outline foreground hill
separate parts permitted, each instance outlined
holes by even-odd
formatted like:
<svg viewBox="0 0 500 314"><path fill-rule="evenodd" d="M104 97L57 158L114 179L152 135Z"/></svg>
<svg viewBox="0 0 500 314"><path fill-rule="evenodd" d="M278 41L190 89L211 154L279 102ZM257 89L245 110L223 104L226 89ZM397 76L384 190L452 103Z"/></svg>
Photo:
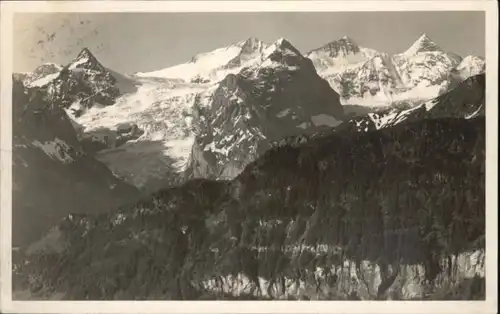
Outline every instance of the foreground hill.
<svg viewBox="0 0 500 314"><path fill-rule="evenodd" d="M270 149L259 159L251 163L232 181L195 180L178 187L160 191L141 201L114 212L98 215L70 215L36 244L16 270L19 276L16 284L44 294L63 293L65 299L222 299L226 298L375 299L484 299L485 181L485 121L483 116L470 119L446 118L423 120L369 132L340 131L296 145L284 145Z"/></svg>

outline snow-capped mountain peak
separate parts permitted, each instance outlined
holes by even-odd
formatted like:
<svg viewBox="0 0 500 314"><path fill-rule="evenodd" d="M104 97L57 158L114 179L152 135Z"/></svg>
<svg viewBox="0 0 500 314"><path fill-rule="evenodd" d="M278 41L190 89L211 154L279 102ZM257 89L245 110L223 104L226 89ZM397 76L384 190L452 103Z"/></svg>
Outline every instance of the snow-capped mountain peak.
<svg viewBox="0 0 500 314"><path fill-rule="evenodd" d="M28 72L23 80L25 86L32 87L38 87L43 86L47 84L52 80L56 78L63 67L61 65L53 63L44 63L36 68L33 72Z"/></svg>
<svg viewBox="0 0 500 314"><path fill-rule="evenodd" d="M485 60L477 56L470 55L465 57L457 67L457 69L464 78L472 76L477 75L484 72L485 70Z"/></svg>
<svg viewBox="0 0 500 314"><path fill-rule="evenodd" d="M280 38L271 45L264 50L262 56L262 60L269 59L275 61L279 60L274 60L276 55L281 57L288 56L298 56L303 57L299 50L292 45L289 41L283 38Z"/></svg>
<svg viewBox="0 0 500 314"><path fill-rule="evenodd" d="M257 38L253 37L251 37L246 40L239 43L237 45L241 47L241 51L240 53L241 55L246 54L250 54L254 53L258 51L262 51L262 50L266 45L265 43Z"/></svg>
<svg viewBox="0 0 500 314"><path fill-rule="evenodd" d="M105 69L102 65L97 59L90 51L88 48L83 48L81 52L78 54L76 58L72 60L68 67L71 70L78 68L82 68L90 70L101 71L105 71Z"/></svg>
<svg viewBox="0 0 500 314"><path fill-rule="evenodd" d="M258 39L254 37L251 37L246 40L238 43L235 46L239 48L239 53L224 66L226 68L230 68L237 69L260 57L265 49L268 48L269 45Z"/></svg>
<svg viewBox="0 0 500 314"><path fill-rule="evenodd" d="M203 92L195 103L198 128L187 172L194 177L231 178L239 174L246 164L254 160L269 147L270 143L283 137L311 132L314 130L327 129L337 125L343 120L343 113L338 94L333 91L327 83L319 77L311 61L305 57L287 39L279 38L263 51L259 57L251 61L235 75L228 75L217 84Z"/></svg>
<svg viewBox="0 0 500 314"><path fill-rule="evenodd" d="M343 36L342 38L333 41L319 48L312 51L311 53L326 52L330 58L334 58L345 57L349 55L353 55L360 52L360 47L351 38L347 36Z"/></svg>
<svg viewBox="0 0 500 314"><path fill-rule="evenodd" d="M190 62L178 65L157 71L144 73L135 73L139 77L155 77L173 79L179 79L186 82L197 83L214 83L220 81L229 74L235 74L244 68L262 64L264 60L277 61L283 64L283 57L297 56L302 57L300 51L296 48L287 40L283 38L276 40L273 44L269 45L254 37L251 37L243 41L221 48L208 52L198 54L192 58Z"/></svg>
<svg viewBox="0 0 500 314"><path fill-rule="evenodd" d="M424 33L406 50L403 54L407 56L412 56L422 52L438 51L442 51L440 47L433 41L432 42L431 38Z"/></svg>
<svg viewBox="0 0 500 314"><path fill-rule="evenodd" d="M289 50L295 54L297 55L301 55L300 51L293 46L289 41L284 38L279 38L275 43L275 44L279 49L284 50Z"/></svg>

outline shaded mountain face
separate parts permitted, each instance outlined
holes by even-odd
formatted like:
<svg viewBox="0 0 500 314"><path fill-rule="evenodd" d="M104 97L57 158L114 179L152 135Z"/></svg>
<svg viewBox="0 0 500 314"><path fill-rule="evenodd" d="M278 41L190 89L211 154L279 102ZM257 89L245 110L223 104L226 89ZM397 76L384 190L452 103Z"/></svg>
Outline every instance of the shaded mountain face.
<svg viewBox="0 0 500 314"><path fill-rule="evenodd" d="M200 96L195 104L198 116L196 137L191 156L189 174L194 177L232 179L248 164L270 147L270 143L284 136L315 132L321 129L330 129L340 124L344 117L342 108L338 100L338 95L329 87L328 83L318 76L311 61L301 55L299 51L285 40L279 40L263 52L262 59L258 64L241 70L237 75L229 75L217 85Z"/></svg>
<svg viewBox="0 0 500 314"><path fill-rule="evenodd" d="M38 239L52 226L70 213L96 213L110 210L117 205L131 201L138 196L138 190L116 178L106 166L88 155L79 141L72 123L63 109L55 106L46 99L46 95L43 91L26 89L21 81L13 80L13 233L13 246L25 246Z"/></svg>
<svg viewBox="0 0 500 314"><path fill-rule="evenodd" d="M29 263L18 267L19 273L32 275L29 285L33 291L64 292L67 299L164 299L287 298L289 294L302 299L435 299L452 297L438 292L444 282L464 282L481 273L481 265L477 268L464 266L464 260L471 260L469 253L484 250L485 196L484 191L485 131L484 116L471 119L428 119L371 132L340 131L293 146L274 147L248 166L231 182L195 180L178 187L165 190L112 213L97 215L71 215L53 229L49 235L32 247L26 259ZM470 299L485 296L478 287L460 296ZM241 284L234 284L239 277Z"/></svg>
<svg viewBox="0 0 500 314"><path fill-rule="evenodd" d="M445 117L470 119L479 116L484 116L485 112L485 74L480 74L469 78L459 84L450 91L415 107L405 108L400 109L394 108L358 116L350 120L337 128L342 129L350 129L356 131L366 132L378 129L391 127L401 123L412 122L424 119L447 118Z"/></svg>
<svg viewBox="0 0 500 314"><path fill-rule="evenodd" d="M320 75L328 81L334 90L340 94L342 105L373 107L374 109L400 105L406 103L413 105L418 105L451 89L468 77L484 73L484 60L475 56L469 56L463 59L458 55L444 51L426 35L424 34L404 52L393 56L357 45L352 39L343 38L306 54L314 63Z"/></svg>

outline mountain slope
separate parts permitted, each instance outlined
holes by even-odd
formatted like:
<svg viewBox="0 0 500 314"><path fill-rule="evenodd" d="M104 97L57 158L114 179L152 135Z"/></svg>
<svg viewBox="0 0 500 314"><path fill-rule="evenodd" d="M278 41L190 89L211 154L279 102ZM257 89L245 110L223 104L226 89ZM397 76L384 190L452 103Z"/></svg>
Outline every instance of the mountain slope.
<svg viewBox="0 0 500 314"><path fill-rule="evenodd" d="M187 177L232 178L240 172L244 166L270 147L269 143L289 136L313 133L336 126L352 114L375 125L386 116L394 115L395 110L379 111L386 106L411 108L417 106L459 84L467 75L484 70L484 61L471 57L464 58L459 65L459 58L443 51L426 36L422 36L412 47L402 54L392 56L359 46L352 39L345 37L317 49L308 54L313 66L290 44L289 50L280 48L278 42L270 45L253 38L216 50L196 55L190 62L158 71L127 76L106 68L86 48L66 67L47 64L36 70L34 74L23 74L26 84L38 81L55 102L64 107L73 121L84 150L106 164L113 172L131 184L149 191L181 182ZM319 77L325 78L340 95L340 99L325 88ZM70 72L67 78L60 77L62 67ZM343 104L342 113L337 105L339 101ZM280 50L289 52L279 52L273 56L273 51Z"/></svg>
<svg viewBox="0 0 500 314"><path fill-rule="evenodd" d="M459 298L484 300L484 266L469 264L484 258L484 151L485 147L484 116L472 119L430 119L366 133L338 132L297 145L273 148L251 164L232 182L199 180L191 181L182 186L158 192L135 204L112 213L95 216L84 215L67 217L38 247L43 250L26 257L28 261L37 261L23 266L18 271L32 276L31 288L65 293L65 299L207 299L248 298L345 300L350 299L448 299L457 297L439 292L445 287L448 292L469 281L469 290L460 292ZM71 263L63 262L70 256ZM91 256L94 263L86 262Z"/></svg>
<svg viewBox="0 0 500 314"><path fill-rule="evenodd" d="M116 178L106 166L87 155L77 138L76 132L70 120L64 111L47 100L43 91L37 90L26 90L21 81L13 80L13 87L13 236L13 246L25 246L38 238L59 220L70 213L96 213L110 210L114 207L132 200L139 196L138 190Z"/></svg>
<svg viewBox="0 0 500 314"><path fill-rule="evenodd" d="M424 34L407 50L401 54L397 54L392 57L393 62L403 82L406 86L417 87L441 86L444 82L449 72L460 63L461 59L459 56L447 53L437 46L428 36Z"/></svg>
<svg viewBox="0 0 500 314"><path fill-rule="evenodd" d="M469 78L459 84L453 89L448 92L415 107L404 109L397 109L393 108L359 116L350 120L337 128L342 129L348 129L365 132L383 128L392 127L401 123L413 122L424 119L447 118L463 118L468 119L485 115L485 74L480 74Z"/></svg>
<svg viewBox="0 0 500 314"><path fill-rule="evenodd" d="M233 178L244 168L247 163L255 159L270 147L270 143L284 136L315 132L324 128L331 128L341 123L344 117L342 108L338 100L338 95L317 74L311 61L301 55L299 51L284 39L280 39L263 51L261 62L245 68L235 75L230 74L216 86L209 89L200 95L195 105L198 111L197 131L190 162L190 175L194 177L213 178Z"/></svg>
<svg viewBox="0 0 500 314"><path fill-rule="evenodd" d="M200 62L207 65L205 79L181 80L177 78L153 77L157 74L140 74L133 78L140 84L135 92L125 94L117 98L113 106L92 108L74 119L82 128L83 138L87 139L97 158L105 163L116 173L130 183L149 191L181 182L185 179L185 174L196 177L233 176L265 149L268 141L281 136L307 132L339 124L342 117L342 109L337 104L337 95L317 75L310 61L306 59L288 42L281 40L272 45L266 45L253 37L229 48L201 54L193 58L192 67ZM229 59L218 58L228 49L238 52ZM235 156L235 163L222 166L225 161ZM223 61L208 63L207 59Z"/></svg>

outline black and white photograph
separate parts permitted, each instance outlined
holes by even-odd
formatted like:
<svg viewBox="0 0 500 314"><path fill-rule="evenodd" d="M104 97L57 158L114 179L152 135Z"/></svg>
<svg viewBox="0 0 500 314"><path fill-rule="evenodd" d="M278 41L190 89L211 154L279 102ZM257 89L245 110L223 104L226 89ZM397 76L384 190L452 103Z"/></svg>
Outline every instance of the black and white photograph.
<svg viewBox="0 0 500 314"><path fill-rule="evenodd" d="M11 225L8 231L2 229L2 239L8 238L10 248L2 241L2 267L8 267L10 299L16 301L288 301L279 304L293 311L294 305L327 301L485 301L497 305L497 295L486 287L496 287L497 273L496 262L496 216L497 154L489 145L497 142L497 94L486 75L497 76L497 60L487 59L489 43L485 5L475 10L421 10L343 10L339 3L330 11L207 10L167 11L99 10L99 3L86 3L91 10L71 10L71 2L58 13L56 3L49 6L52 10L15 12L11 18L11 43L2 42L2 54L9 49L8 73L2 55L2 94L11 93L10 103L2 103L2 226ZM485 236L492 223L495 239Z"/></svg>

